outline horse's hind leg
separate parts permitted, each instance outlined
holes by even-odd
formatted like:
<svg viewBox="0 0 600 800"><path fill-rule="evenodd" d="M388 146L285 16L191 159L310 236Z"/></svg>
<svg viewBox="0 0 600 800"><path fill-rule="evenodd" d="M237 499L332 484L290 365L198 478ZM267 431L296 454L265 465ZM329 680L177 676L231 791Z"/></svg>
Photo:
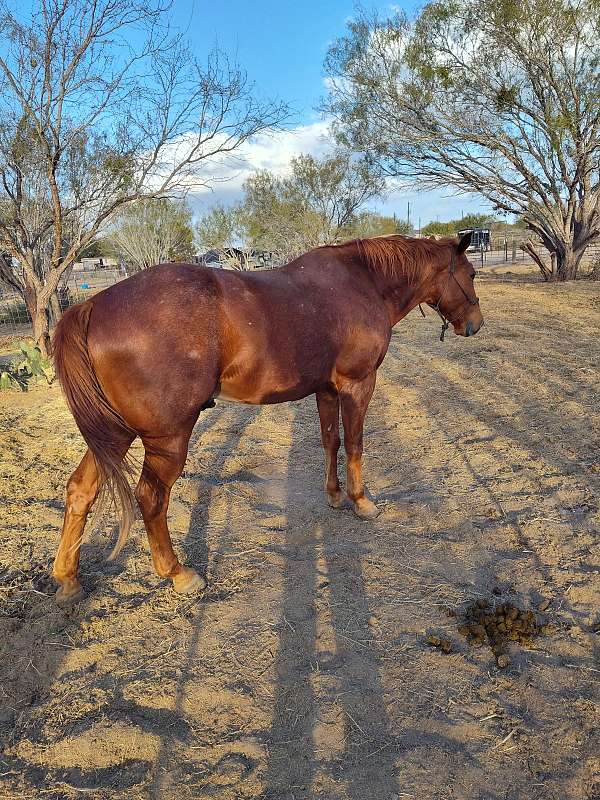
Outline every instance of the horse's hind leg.
<svg viewBox="0 0 600 800"><path fill-rule="evenodd" d="M324 390L316 393L317 406L320 419L322 443L325 453L326 465L325 488L330 506L337 509L342 505L343 499L337 472L337 454L340 446L339 425L339 397L337 391L329 390Z"/></svg>
<svg viewBox="0 0 600 800"><path fill-rule="evenodd" d="M352 501L355 513L363 519L371 519L377 516L379 512L376 506L365 494L362 476L363 430L365 416L375 385L376 373L374 372L361 381L344 383L340 388L341 407L344 430L344 444L347 456L347 494Z"/></svg>
<svg viewBox="0 0 600 800"><path fill-rule="evenodd" d="M80 597L82 590L77 575L79 562L81 541L88 513L97 496L99 488L98 474L94 458L89 448L79 465L67 482L66 499L66 506L60 542L56 556L52 573L54 578L60 585L56 595L57 602L62 603L74 602Z"/></svg>
<svg viewBox="0 0 600 800"><path fill-rule="evenodd" d="M176 592L187 593L206 587L206 581L193 570L182 565L174 552L167 524L167 513L171 489L183 470L186 461L190 430L185 435L152 439L142 437L146 452L141 477L135 492L145 524L155 570L159 576L172 578Z"/></svg>

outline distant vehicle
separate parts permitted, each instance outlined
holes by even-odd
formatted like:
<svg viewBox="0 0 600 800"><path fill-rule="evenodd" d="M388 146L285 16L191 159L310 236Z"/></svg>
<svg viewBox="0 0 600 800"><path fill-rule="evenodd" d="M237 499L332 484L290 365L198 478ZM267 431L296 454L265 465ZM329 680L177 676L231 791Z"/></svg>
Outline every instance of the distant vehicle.
<svg viewBox="0 0 600 800"><path fill-rule="evenodd" d="M461 237L465 234L471 232L471 243L468 249L470 251L489 251L491 248L491 229L487 228L471 228L458 231L458 236Z"/></svg>

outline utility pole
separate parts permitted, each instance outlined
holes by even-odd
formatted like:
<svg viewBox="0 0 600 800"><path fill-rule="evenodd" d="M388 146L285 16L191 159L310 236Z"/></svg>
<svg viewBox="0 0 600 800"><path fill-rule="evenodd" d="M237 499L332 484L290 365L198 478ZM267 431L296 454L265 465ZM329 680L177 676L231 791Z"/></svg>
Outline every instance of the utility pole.
<svg viewBox="0 0 600 800"><path fill-rule="evenodd" d="M410 229L410 202L408 202L407 205L407 220L408 226Z"/></svg>

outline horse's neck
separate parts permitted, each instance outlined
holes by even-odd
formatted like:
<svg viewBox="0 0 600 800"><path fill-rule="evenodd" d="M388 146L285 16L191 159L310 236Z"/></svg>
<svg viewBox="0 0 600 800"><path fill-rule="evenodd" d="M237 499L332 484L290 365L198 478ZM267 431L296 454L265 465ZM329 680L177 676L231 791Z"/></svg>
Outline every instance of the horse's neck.
<svg viewBox="0 0 600 800"><path fill-rule="evenodd" d="M427 293L424 286L418 282L410 281L405 277L390 277L378 274L376 284L389 313L391 325L393 326L402 319L414 308L422 302Z"/></svg>
<svg viewBox="0 0 600 800"><path fill-rule="evenodd" d="M368 275L368 279L373 283L386 306L392 327L402 319L414 308L427 299L430 287L428 278L417 275L408 275L400 271L390 270L369 266L359 249L355 249L353 253L355 263Z"/></svg>

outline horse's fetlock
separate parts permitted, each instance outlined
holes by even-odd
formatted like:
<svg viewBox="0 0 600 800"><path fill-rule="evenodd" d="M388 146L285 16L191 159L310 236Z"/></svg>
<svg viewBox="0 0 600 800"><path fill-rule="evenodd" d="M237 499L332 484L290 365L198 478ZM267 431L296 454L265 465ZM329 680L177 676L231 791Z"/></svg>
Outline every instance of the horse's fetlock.
<svg viewBox="0 0 600 800"><path fill-rule="evenodd" d="M356 503L361 501L365 496L364 490L356 491L347 490L348 496L352 502Z"/></svg>
<svg viewBox="0 0 600 800"><path fill-rule="evenodd" d="M167 567L163 565L157 566L155 567L157 575L162 578L171 578L177 573L177 569L180 563L176 560Z"/></svg>

